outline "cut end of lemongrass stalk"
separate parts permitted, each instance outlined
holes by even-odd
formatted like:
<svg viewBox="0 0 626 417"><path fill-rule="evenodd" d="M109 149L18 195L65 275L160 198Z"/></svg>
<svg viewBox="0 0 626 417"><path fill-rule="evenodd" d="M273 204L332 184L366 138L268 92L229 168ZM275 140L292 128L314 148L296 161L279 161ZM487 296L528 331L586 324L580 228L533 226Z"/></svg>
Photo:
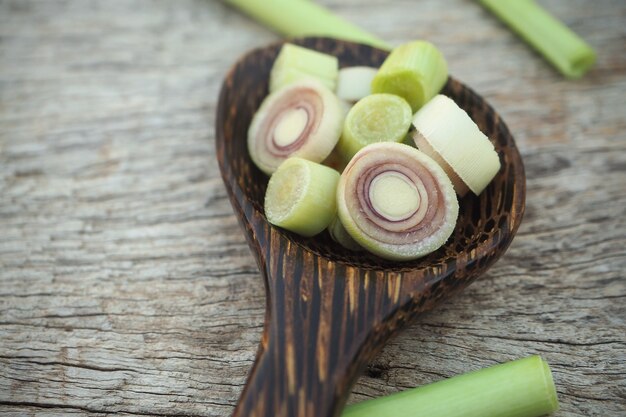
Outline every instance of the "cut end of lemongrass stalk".
<svg viewBox="0 0 626 417"><path fill-rule="evenodd" d="M419 258L439 248L450 236L455 226L459 208L453 187L448 177L439 165L419 150L400 143L382 142L364 147L352 159L342 174L337 191L338 214L342 224L353 239L365 249L385 259L402 261Z"/></svg>
<svg viewBox="0 0 626 417"><path fill-rule="evenodd" d="M552 16L533 0L501 1L503 0L479 0L481 4L492 12L505 23L524 40L541 54L562 74L568 78L576 79L581 77L594 65L596 58L595 52L589 45L566 26Z"/></svg>
<svg viewBox="0 0 626 417"><path fill-rule="evenodd" d="M266 174L271 175L284 160L292 156L298 156L316 162L321 162L331 153L341 134L345 112L342 102L327 88L316 82L310 80L295 83L285 87L269 95L263 102L253 117L248 133L248 148L251 159Z"/></svg>
<svg viewBox="0 0 626 417"><path fill-rule="evenodd" d="M394 48L383 64L372 82L372 93L389 93L403 97L410 105L414 113L442 89L448 78L447 64L441 52L431 43L424 41L414 41Z"/></svg>
<svg viewBox="0 0 626 417"><path fill-rule="evenodd" d="M413 119L413 124L416 130L413 136L418 148L439 163L450 178L458 195L463 196L469 189L476 195L480 194L498 172L501 167L499 157L492 143L480 130L474 121L451 99L443 95L437 95L417 112Z"/></svg>
<svg viewBox="0 0 626 417"><path fill-rule="evenodd" d="M343 226L339 218L340 217L335 217L328 227L329 234L334 241L338 243L345 248L352 251L359 251L363 249L349 234Z"/></svg>
<svg viewBox="0 0 626 417"><path fill-rule="evenodd" d="M558 408L555 386L547 363L537 355L502 364L461 375L417 388L348 406L343 412L342 417L377 417L381 416L408 417L424 416L433 417L539 417L555 412Z"/></svg>
<svg viewBox="0 0 626 417"><path fill-rule="evenodd" d="M339 98L351 102L355 102L371 94L371 84L379 68L360 66L341 68L338 73L336 93Z"/></svg>
<svg viewBox="0 0 626 417"><path fill-rule="evenodd" d="M349 161L359 150L370 144L380 142L400 142L404 140L411 124L412 114L411 108L404 98L390 94L372 94L358 101L350 110L345 119L342 134L338 142L336 150L345 161Z"/></svg>
<svg viewBox="0 0 626 417"><path fill-rule="evenodd" d="M270 178L266 192L264 205L266 217L271 224L281 227L306 237L310 237L324 231L336 216L336 189L340 173L328 167L300 158L293 157L285 160Z"/></svg>
<svg viewBox="0 0 626 417"><path fill-rule="evenodd" d="M542 358L538 356L531 357L533 358L538 358L541 362L543 373L544 378L543 378L546 396L544 408L546 413L551 413L557 411L559 408L558 398L556 388L551 370L548 363Z"/></svg>
<svg viewBox="0 0 626 417"><path fill-rule="evenodd" d="M338 73L338 59L334 56L288 43L284 43L274 63L270 73L269 89L270 93L278 90L292 83L311 79L319 82L333 92L336 88Z"/></svg>

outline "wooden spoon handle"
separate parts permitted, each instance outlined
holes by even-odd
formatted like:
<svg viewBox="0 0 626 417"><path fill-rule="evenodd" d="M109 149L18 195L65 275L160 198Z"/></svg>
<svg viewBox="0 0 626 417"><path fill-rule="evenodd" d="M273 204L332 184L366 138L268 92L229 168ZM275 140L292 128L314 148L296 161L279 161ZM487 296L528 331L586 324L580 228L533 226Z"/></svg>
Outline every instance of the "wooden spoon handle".
<svg viewBox="0 0 626 417"><path fill-rule="evenodd" d="M393 283L393 277L383 276L378 277L320 258L280 237L271 230L264 273L266 279L268 303L265 328L257 357L246 386L234 412L233 417L334 417L339 415L352 385L366 364L382 346L390 332L389 326L381 326L382 318L397 306L397 290Z"/></svg>

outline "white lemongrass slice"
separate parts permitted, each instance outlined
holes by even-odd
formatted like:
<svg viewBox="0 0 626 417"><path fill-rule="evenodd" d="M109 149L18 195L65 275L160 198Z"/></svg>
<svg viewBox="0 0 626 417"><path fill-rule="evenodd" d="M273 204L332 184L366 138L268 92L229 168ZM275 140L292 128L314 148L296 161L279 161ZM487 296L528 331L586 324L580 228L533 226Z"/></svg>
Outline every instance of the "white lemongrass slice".
<svg viewBox="0 0 626 417"><path fill-rule="evenodd" d="M364 147L355 155L342 173L337 190L337 205L340 221L352 238L365 249L383 258L393 260L408 260L418 258L434 251L444 244L454 229L458 215L459 206L451 181L440 166L428 156L413 147L399 143L381 142Z"/></svg>
<svg viewBox="0 0 626 417"><path fill-rule="evenodd" d="M281 227L307 237L313 236L326 229L331 222L336 216L336 189L340 174L331 168L301 158L293 157L284 161L270 178L266 192L264 204L266 217L271 224Z"/></svg>
<svg viewBox="0 0 626 417"><path fill-rule="evenodd" d="M355 102L371 94L371 84L379 69L377 68L362 66L355 66L353 67L346 67L339 70L337 81L336 93L339 98L351 102Z"/></svg>
<svg viewBox="0 0 626 417"><path fill-rule="evenodd" d="M309 80L294 83L267 96L254 116L248 131L248 148L251 159L266 174L271 175L286 158L296 156L316 162L321 162L331 153L341 134L345 112L342 102L327 88L317 82Z"/></svg>
<svg viewBox="0 0 626 417"><path fill-rule="evenodd" d="M476 124L465 111L460 108L454 101L443 95L437 95L420 109L413 118L413 124L416 130L413 135L417 147L438 162L450 177L458 195L463 196L469 189L476 195L480 194L498 172L500 168L499 156L489 138L482 133Z"/></svg>

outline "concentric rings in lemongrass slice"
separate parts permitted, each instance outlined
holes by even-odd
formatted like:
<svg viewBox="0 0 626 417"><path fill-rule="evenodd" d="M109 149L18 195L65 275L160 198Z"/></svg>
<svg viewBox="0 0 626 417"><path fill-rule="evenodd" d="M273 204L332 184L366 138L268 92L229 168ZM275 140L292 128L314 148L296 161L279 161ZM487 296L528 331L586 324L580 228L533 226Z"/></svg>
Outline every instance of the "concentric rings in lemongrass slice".
<svg viewBox="0 0 626 417"><path fill-rule="evenodd" d="M449 237L454 229L459 209L458 202L451 182L441 167L429 157L415 148L400 143L385 142L366 146L355 155L342 174L337 191L338 215L344 227L354 240L367 250L383 258L393 260L407 260L419 258L438 249Z"/></svg>
<svg viewBox="0 0 626 417"><path fill-rule="evenodd" d="M248 148L250 156L257 167L270 176L283 161L292 156L297 156L315 162L321 162L329 155L335 146L341 133L345 111L341 102L330 90L318 82L309 80L294 83L267 96L254 116L248 131Z"/></svg>

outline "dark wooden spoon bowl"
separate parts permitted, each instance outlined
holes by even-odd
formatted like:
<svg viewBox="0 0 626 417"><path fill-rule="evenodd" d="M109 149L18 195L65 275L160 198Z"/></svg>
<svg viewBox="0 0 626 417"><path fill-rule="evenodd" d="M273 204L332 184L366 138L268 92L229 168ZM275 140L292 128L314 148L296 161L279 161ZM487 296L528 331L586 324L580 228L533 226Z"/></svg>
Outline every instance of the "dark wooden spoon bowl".
<svg viewBox="0 0 626 417"><path fill-rule="evenodd" d="M479 197L469 195L460 200L460 213L454 233L444 246L427 257L404 263L386 261L365 253L353 253L337 245L325 235L313 238L304 238L270 225L263 214L263 201L268 178L255 167L248 155L246 142L247 132L252 116L267 93L268 74L282 42L246 54L228 73L221 90L216 120L217 154L222 176L232 204L265 280L267 300L265 326L255 363L233 415L237 417L259 416L268 417L331 417L339 415L352 385L366 365L382 347L386 341L420 313L430 309L441 300L465 287L492 265L506 250L520 224L524 209L525 193L525 176L521 157L507 128L495 111L479 95L451 77L443 91L468 113L493 142L500 156L502 167L493 181ZM368 46L325 38L304 38L291 42L338 56L341 67L357 65L380 66L387 52Z"/></svg>

